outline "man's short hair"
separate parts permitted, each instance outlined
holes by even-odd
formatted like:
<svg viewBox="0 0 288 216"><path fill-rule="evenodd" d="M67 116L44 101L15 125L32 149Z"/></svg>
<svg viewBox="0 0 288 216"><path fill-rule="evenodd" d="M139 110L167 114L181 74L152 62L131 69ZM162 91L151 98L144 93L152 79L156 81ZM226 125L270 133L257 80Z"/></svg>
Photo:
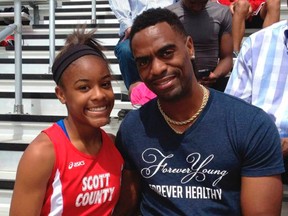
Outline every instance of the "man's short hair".
<svg viewBox="0 0 288 216"><path fill-rule="evenodd" d="M186 31L183 25L176 14L168 9L164 8L151 8L144 12L136 18L131 28L130 37L130 45L131 47L131 42L136 33L150 26L156 25L156 24L164 22L168 23L171 27L173 29L180 34L186 37L187 35Z"/></svg>

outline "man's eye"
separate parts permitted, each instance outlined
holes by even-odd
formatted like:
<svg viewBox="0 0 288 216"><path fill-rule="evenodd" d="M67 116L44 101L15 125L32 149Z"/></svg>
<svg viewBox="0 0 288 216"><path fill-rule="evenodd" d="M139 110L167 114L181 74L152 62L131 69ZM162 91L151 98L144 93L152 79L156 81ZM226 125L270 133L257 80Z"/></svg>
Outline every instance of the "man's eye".
<svg viewBox="0 0 288 216"><path fill-rule="evenodd" d="M137 60L137 66L139 67L143 67L147 65L149 61L147 60L149 59L144 58L146 59L141 59Z"/></svg>
<svg viewBox="0 0 288 216"><path fill-rule="evenodd" d="M168 58L173 56L174 52L173 50L165 50L167 51L163 52L162 56L165 58Z"/></svg>

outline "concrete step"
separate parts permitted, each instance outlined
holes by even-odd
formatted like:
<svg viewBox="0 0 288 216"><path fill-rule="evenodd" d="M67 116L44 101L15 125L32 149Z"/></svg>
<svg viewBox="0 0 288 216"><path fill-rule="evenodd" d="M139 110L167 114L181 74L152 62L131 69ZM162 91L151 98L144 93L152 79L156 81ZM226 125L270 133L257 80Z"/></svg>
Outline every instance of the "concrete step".
<svg viewBox="0 0 288 216"><path fill-rule="evenodd" d="M22 50L22 58L23 62L33 62L33 59L38 62L35 63L46 63L49 58L49 47L47 46L28 46L30 47L25 46ZM3 63L14 63L14 62L15 55L14 48L6 48L6 50L5 51L0 53L0 62ZM103 52L107 58L108 61L112 64L118 64L118 61L114 54L114 46L107 46L107 50L104 50ZM55 54L57 55L62 47L61 45L56 45ZM43 61L37 60L35 59L43 59ZM13 61L12 61L8 59L13 59ZM32 59L28 61L27 59ZM45 48L43 49L40 48Z"/></svg>
<svg viewBox="0 0 288 216"><path fill-rule="evenodd" d="M40 115L56 115L54 116L62 115L66 115L66 107L59 102L54 93L49 93L45 92L41 93L37 92L32 93L30 92L24 92L22 95L22 103L25 114ZM0 110L0 114L6 114L13 113L15 104L15 96L14 92L0 92L0 99L1 105ZM130 102L127 98L128 96L122 93L116 93L114 92L115 96L115 100L114 107L111 114L112 117L118 117L118 112L122 109L134 109Z"/></svg>
<svg viewBox="0 0 288 216"><path fill-rule="evenodd" d="M9 214L10 204L12 196L12 192L14 191L11 190L0 190L0 216L8 216Z"/></svg>
<svg viewBox="0 0 288 216"><path fill-rule="evenodd" d="M44 63L32 63L28 63L24 61L22 65L22 74L50 74L49 67L49 61L47 58ZM0 74L3 73L14 74L15 72L15 66L12 61L3 60L2 64L0 58ZM118 63L116 64L110 64L111 69L113 73L113 74L120 75L120 72Z"/></svg>
<svg viewBox="0 0 288 216"><path fill-rule="evenodd" d="M8 151L6 150L15 151L21 151L25 149L21 148L19 146L12 148L14 147L8 148L4 148L3 143L11 146L15 144L20 145L28 144L44 129L48 127L55 122L61 119L65 118L65 116L61 116L60 114L56 115L40 115L18 114L0 114L0 129L1 135L0 140L1 146L0 152L3 150ZM110 123L103 127L104 130L115 135L122 120L117 117L110 117ZM4 165L0 161L0 166ZM2 160L2 157L0 157L0 160ZM0 179L3 177L0 175Z"/></svg>
<svg viewBox="0 0 288 216"><path fill-rule="evenodd" d="M55 24L57 25L70 24L68 25L79 24L77 25L84 24L91 24L93 23L90 16L90 18L78 20L66 19L59 19L55 20ZM95 19L99 27L99 25L105 25L105 23L107 27L115 28L119 28L118 20L116 19L106 19L108 20L100 19L99 20ZM44 25L45 25L49 24L49 20L45 20L40 23ZM102 27L105 28L105 26Z"/></svg>
<svg viewBox="0 0 288 216"><path fill-rule="evenodd" d="M89 1L87 0L83 0L81 1L77 0L73 0L71 1L63 1L62 3L62 7L74 7L72 6L77 7L83 7L88 6L86 7L91 7L91 3L92 4L90 0ZM100 7L104 5L105 6L109 4L109 1L107 0L96 0L96 7L98 6Z"/></svg>
<svg viewBox="0 0 288 216"><path fill-rule="evenodd" d="M50 93L54 94L55 88L55 82L52 80L28 80L24 79L22 83L22 90L24 94L27 93L41 93L45 94L46 93ZM0 95L4 97L9 93L14 94L15 88L15 79L1 79L0 82ZM116 95L116 99L120 99L121 95L119 96L117 95L121 94L122 81L114 80L116 81L112 81L112 86L113 90Z"/></svg>

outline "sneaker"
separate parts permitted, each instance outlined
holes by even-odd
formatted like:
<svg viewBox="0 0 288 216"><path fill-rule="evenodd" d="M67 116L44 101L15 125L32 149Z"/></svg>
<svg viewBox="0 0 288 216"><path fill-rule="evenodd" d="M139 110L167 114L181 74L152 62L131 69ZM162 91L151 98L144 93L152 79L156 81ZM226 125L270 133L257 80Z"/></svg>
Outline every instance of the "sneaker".
<svg viewBox="0 0 288 216"><path fill-rule="evenodd" d="M0 46L9 47L7 46L11 47L14 47L14 36L12 35L8 35L4 40L0 41Z"/></svg>
<svg viewBox="0 0 288 216"><path fill-rule="evenodd" d="M130 110L131 109L122 109L118 112L117 116L118 114L118 119L120 120L124 119L126 115Z"/></svg>

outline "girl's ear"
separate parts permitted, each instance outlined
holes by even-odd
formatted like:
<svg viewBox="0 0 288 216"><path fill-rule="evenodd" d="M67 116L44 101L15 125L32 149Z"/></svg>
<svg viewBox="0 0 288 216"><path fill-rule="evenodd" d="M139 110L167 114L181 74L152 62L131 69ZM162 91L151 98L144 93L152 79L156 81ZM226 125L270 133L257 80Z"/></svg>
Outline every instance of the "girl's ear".
<svg viewBox="0 0 288 216"><path fill-rule="evenodd" d="M66 102L65 95L62 87L56 86L55 89L55 93L57 97L62 104L65 104Z"/></svg>

